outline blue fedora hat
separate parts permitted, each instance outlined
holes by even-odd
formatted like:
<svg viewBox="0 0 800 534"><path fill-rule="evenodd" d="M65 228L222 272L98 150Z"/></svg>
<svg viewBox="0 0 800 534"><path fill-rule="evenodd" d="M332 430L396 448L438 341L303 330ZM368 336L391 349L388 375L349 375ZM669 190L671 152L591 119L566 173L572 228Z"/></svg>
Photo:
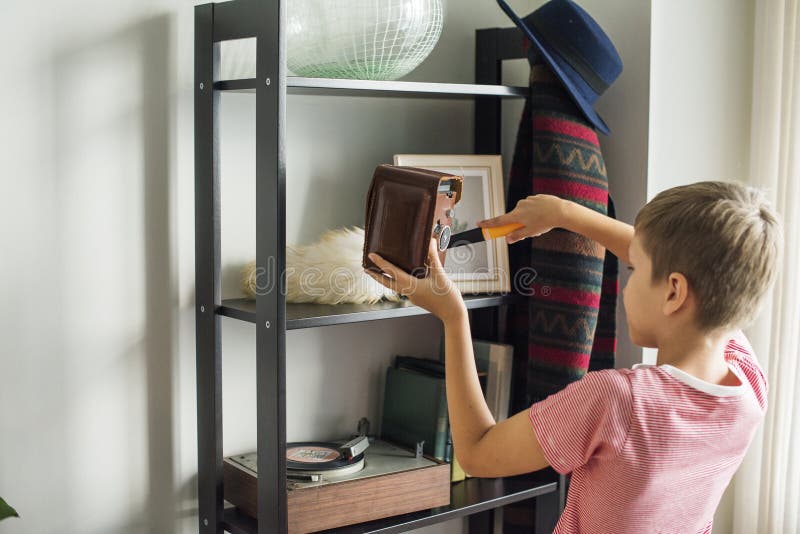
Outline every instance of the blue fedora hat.
<svg viewBox="0 0 800 534"><path fill-rule="evenodd" d="M617 78L622 70L622 61L612 42L595 20L572 0L550 0L523 19L519 18L504 0L496 0L503 10L523 32L563 84L572 98L586 117L598 130L607 135L611 132L607 125L594 109L595 102Z"/></svg>

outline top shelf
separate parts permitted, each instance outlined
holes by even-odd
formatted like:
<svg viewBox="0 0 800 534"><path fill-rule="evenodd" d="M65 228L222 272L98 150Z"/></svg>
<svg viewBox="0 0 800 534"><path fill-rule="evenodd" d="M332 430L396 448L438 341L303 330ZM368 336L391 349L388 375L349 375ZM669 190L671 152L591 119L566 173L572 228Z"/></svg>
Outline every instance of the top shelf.
<svg viewBox="0 0 800 534"><path fill-rule="evenodd" d="M524 98L530 94L529 87L520 87L484 84L464 84L365 80L345 79L314 78L287 76L287 94L309 94L339 96L383 96L437 98L473 98L479 96L509 98ZM214 83L214 89L221 91L254 93L256 88L256 78L248 79L219 81Z"/></svg>

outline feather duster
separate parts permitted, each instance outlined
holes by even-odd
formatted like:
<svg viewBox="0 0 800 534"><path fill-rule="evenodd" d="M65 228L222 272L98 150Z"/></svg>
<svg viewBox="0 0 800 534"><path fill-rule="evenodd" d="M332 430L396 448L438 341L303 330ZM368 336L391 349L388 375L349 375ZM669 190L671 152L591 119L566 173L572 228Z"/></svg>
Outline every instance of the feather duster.
<svg viewBox="0 0 800 534"><path fill-rule="evenodd" d="M400 295L377 282L364 272L362 265L362 258L364 243L364 229L356 226L349 228L339 228L328 231L321 235L317 242L303 246L287 244L286 253L286 302L331 304L352 303L375 303L383 299L397 302L403 300ZM251 261L242 270L242 289L248 297L255 298L259 286L255 262Z"/></svg>

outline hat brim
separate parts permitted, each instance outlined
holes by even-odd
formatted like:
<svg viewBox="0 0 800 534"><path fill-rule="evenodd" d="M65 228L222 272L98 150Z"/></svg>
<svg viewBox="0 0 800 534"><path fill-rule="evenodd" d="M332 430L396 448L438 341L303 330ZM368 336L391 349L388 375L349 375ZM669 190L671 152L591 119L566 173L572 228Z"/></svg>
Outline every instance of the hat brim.
<svg viewBox="0 0 800 534"><path fill-rule="evenodd" d="M575 103L581 110L589 121L601 132L606 135L610 135L610 129L603 119L583 96L581 89L573 80L577 78L582 80L578 74L556 54L549 53L535 37L531 40L541 54L543 58L548 65L554 72L565 87ZM567 76L565 72L568 70L572 71L574 76Z"/></svg>
<svg viewBox="0 0 800 534"><path fill-rule="evenodd" d="M531 42L562 83L575 103L597 130L606 135L610 135L610 129L605 122L584 97L580 86L573 81L573 79L582 80L579 74L572 69L558 54L552 54L543 46L542 42L520 18L503 2L497 2L500 6ZM566 71L571 71L574 75L573 77L567 76Z"/></svg>

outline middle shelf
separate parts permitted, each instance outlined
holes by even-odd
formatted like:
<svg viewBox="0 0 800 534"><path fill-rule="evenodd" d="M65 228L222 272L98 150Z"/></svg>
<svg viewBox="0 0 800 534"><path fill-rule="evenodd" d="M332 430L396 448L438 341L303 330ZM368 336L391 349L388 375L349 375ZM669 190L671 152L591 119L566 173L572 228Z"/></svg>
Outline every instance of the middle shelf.
<svg viewBox="0 0 800 534"><path fill-rule="evenodd" d="M430 312L405 300L399 302L382 301L375 304L347 304L329 305L306 303L286 303L286 330L307 328L426 314ZM256 322L256 301L244 298L222 300L222 305L217 308L217 314L252 323ZM508 294L486 294L464 295L463 299L468 309L489 307L518 302L521 296L510 293Z"/></svg>

